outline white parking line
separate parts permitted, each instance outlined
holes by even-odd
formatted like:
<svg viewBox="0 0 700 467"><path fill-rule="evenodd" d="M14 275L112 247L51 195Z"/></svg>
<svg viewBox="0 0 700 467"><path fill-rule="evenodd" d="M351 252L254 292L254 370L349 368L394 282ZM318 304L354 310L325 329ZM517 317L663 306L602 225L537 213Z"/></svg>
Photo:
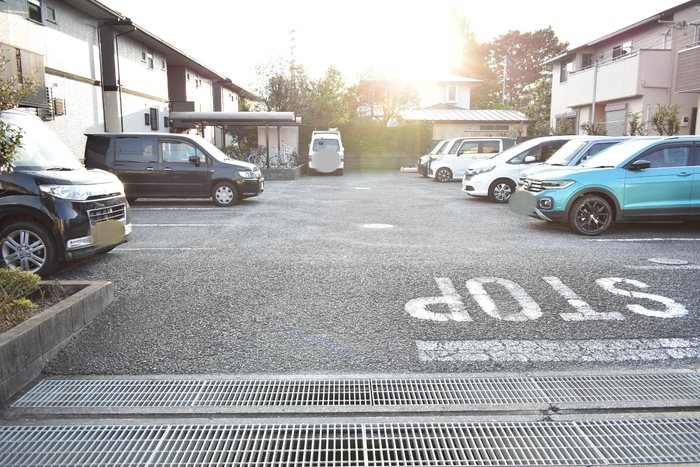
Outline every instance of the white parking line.
<svg viewBox="0 0 700 467"><path fill-rule="evenodd" d="M481 340L459 341L415 341L419 359L424 362L598 362L651 361L693 359L700 357L700 338L663 338L659 339L621 339L563 340Z"/></svg>
<svg viewBox="0 0 700 467"><path fill-rule="evenodd" d="M631 238L627 239L621 238L607 238L585 239L585 241L592 242L619 242L623 243L630 242L656 242L677 241L682 242L686 241L693 242L700 241L700 238L664 238L656 237L654 238Z"/></svg>
<svg viewBox="0 0 700 467"><path fill-rule="evenodd" d="M161 248L155 247L148 247L144 248L118 248L113 251L212 251L217 249L215 248L207 248L185 247L180 248L176 247L165 247Z"/></svg>
<svg viewBox="0 0 700 467"><path fill-rule="evenodd" d="M624 267L629 269L646 270L700 270L700 265L680 265L676 266L666 265L624 265Z"/></svg>
<svg viewBox="0 0 700 467"><path fill-rule="evenodd" d="M222 208L214 207L200 207L202 208L194 207L166 207L168 208L162 207L132 207L131 210L134 211L183 211L187 210L196 211L220 211Z"/></svg>
<svg viewBox="0 0 700 467"><path fill-rule="evenodd" d="M132 224L132 226L137 227L221 227L232 226L229 224Z"/></svg>

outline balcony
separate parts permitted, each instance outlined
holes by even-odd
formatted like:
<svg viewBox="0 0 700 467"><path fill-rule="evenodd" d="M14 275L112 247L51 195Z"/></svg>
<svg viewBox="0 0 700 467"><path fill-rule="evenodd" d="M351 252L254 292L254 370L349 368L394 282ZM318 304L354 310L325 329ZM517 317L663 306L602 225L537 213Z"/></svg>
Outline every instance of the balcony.
<svg viewBox="0 0 700 467"><path fill-rule="evenodd" d="M700 44L693 44L695 45L682 50L678 54L676 88L676 92L700 92Z"/></svg>
<svg viewBox="0 0 700 467"><path fill-rule="evenodd" d="M596 91L596 102L612 101L644 94L644 88L669 88L671 80L671 68L672 52L668 50L639 50L614 60L599 64ZM566 82L559 84L559 88L565 96L565 106L571 108L590 104L593 97L595 67L585 69L570 73Z"/></svg>

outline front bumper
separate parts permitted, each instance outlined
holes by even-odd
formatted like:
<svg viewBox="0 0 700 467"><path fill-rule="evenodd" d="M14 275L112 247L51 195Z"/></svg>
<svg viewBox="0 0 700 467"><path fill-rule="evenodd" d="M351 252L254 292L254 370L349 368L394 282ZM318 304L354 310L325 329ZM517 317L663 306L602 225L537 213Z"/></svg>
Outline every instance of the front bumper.
<svg viewBox="0 0 700 467"><path fill-rule="evenodd" d="M547 199L552 200L547 193L533 193L522 189L518 189L512 194L508 204L510 210L517 214L524 215L550 222L565 222L567 217L565 211L550 209L542 209L539 205L541 199Z"/></svg>
<svg viewBox="0 0 700 467"><path fill-rule="evenodd" d="M462 181L462 191L472 196L479 196L483 197L488 196L488 192L490 180L485 177L477 175L471 176L465 175Z"/></svg>
<svg viewBox="0 0 700 467"><path fill-rule="evenodd" d="M257 196L264 191L264 179L265 178L261 177L257 179L242 179L238 186L241 196L246 197L250 197Z"/></svg>
<svg viewBox="0 0 700 467"><path fill-rule="evenodd" d="M417 166L417 170L420 175L427 176L428 174L428 164L422 164L419 162Z"/></svg>
<svg viewBox="0 0 700 467"><path fill-rule="evenodd" d="M54 224L54 230L57 234L56 241L61 241L61 249L65 260L73 260L92 255L101 251L110 249L129 240L131 235L131 217L129 205L124 197L115 197L106 199L82 202L52 198L47 198L47 202L53 203L53 208L47 211L55 213Z"/></svg>

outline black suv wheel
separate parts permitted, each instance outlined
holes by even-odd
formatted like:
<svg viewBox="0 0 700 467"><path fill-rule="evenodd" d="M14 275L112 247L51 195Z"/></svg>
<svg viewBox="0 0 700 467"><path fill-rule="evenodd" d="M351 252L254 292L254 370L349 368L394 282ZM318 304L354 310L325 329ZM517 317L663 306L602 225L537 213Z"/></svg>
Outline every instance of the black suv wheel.
<svg viewBox="0 0 700 467"><path fill-rule="evenodd" d="M0 232L0 257L4 266L14 269L20 269L45 276L51 273L55 269L57 261L57 252L52 237L43 226L34 222L17 222L9 225Z"/></svg>

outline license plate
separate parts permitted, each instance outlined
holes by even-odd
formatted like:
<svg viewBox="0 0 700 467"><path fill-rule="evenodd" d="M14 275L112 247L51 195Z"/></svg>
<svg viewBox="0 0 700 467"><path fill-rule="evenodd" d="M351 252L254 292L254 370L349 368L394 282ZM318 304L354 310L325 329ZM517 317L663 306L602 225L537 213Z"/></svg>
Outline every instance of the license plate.
<svg viewBox="0 0 700 467"><path fill-rule="evenodd" d="M93 227L91 232L94 245L98 247L113 245L122 241L125 235L125 226L121 221L113 220L106 220L108 221L99 222Z"/></svg>

